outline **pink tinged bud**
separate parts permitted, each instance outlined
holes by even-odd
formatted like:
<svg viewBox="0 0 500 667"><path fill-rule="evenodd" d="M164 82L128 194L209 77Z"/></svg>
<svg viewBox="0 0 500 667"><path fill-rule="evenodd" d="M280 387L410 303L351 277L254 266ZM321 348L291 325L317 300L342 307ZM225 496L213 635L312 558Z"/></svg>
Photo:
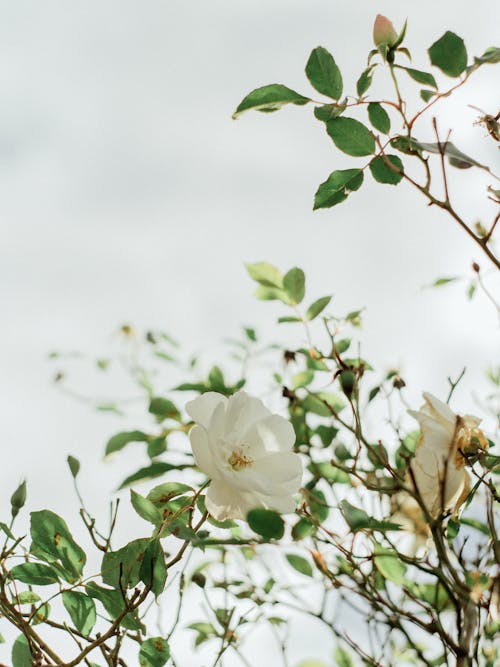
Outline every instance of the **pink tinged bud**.
<svg viewBox="0 0 500 667"><path fill-rule="evenodd" d="M398 35L391 21L386 17L380 14L376 16L373 31L373 37L375 45L379 46L382 44L387 44L388 46L392 46L397 42Z"/></svg>

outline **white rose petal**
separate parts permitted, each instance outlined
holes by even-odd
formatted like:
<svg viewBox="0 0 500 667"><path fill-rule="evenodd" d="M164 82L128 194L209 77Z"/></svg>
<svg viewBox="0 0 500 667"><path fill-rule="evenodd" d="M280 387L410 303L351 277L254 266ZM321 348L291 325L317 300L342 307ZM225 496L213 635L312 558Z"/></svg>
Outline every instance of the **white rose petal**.
<svg viewBox="0 0 500 667"><path fill-rule="evenodd" d="M216 520L235 519L245 519L249 510L258 507L262 507L284 513L293 511L296 505L292 495L300 489L302 477L302 464L299 456L292 451L295 438L293 427L286 419L269 411L259 399L250 396L242 390L228 398L215 392L208 392L187 404L186 410L195 423L189 434L193 452L197 465L211 480L206 496L206 508Z"/></svg>
<svg viewBox="0 0 500 667"><path fill-rule="evenodd" d="M480 421L477 417L456 415L447 405L432 395L425 392L424 397L425 403L419 411L408 411L419 422L421 433L414 458L411 463L411 469L417 489L430 514L435 517L442 512L451 508L456 509L465 499L469 486L469 476L465 469L466 460L462 452L474 447L473 438L477 439L481 446L487 446L486 438L478 427Z"/></svg>

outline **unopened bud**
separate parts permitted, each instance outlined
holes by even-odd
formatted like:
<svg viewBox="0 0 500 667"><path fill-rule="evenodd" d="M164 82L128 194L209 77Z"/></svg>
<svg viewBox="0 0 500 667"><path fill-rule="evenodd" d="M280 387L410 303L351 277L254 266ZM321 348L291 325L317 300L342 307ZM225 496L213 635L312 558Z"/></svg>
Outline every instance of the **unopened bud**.
<svg viewBox="0 0 500 667"><path fill-rule="evenodd" d="M387 44L390 47L394 45L398 39L398 35L391 21L385 16L378 14L375 19L373 31L373 36L374 42L377 47L383 44Z"/></svg>
<svg viewBox="0 0 500 667"><path fill-rule="evenodd" d="M473 272L479 273L480 271L480 265L473 261L472 268L475 271Z"/></svg>
<svg viewBox="0 0 500 667"><path fill-rule="evenodd" d="M24 505L26 501L26 481L23 481L16 490L11 497L11 513L13 518L15 518L19 512L19 511Z"/></svg>

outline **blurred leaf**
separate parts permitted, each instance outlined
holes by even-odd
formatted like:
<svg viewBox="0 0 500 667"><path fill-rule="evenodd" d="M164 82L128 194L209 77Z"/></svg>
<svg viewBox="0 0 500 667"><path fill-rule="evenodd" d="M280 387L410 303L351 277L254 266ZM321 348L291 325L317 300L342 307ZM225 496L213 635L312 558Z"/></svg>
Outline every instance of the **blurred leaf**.
<svg viewBox="0 0 500 667"><path fill-rule="evenodd" d="M283 275L275 266L266 262L258 262L251 264L245 264L245 266L249 275L253 280L266 287L272 287L283 288Z"/></svg>
<svg viewBox="0 0 500 667"><path fill-rule="evenodd" d="M142 643L139 653L139 661L140 667L163 667L168 661L170 657L170 650L167 641L161 637L155 637L148 639Z"/></svg>
<svg viewBox="0 0 500 667"><path fill-rule="evenodd" d="M335 649L334 654L334 658L336 662L337 667L354 667L354 663L349 655L342 647L338 645Z"/></svg>
<svg viewBox="0 0 500 667"><path fill-rule="evenodd" d="M316 532L316 526L312 522L305 518L301 518L294 526L292 529L292 538L296 541L304 539L312 535Z"/></svg>
<svg viewBox="0 0 500 667"><path fill-rule="evenodd" d="M68 612L74 625L78 631L87 636L91 633L96 621L96 611L95 604L92 598L80 592L74 591L64 591L62 594L62 599L64 606Z"/></svg>
<svg viewBox="0 0 500 667"><path fill-rule="evenodd" d="M376 129L385 134L389 133L391 124L390 119L388 114L381 104L374 102L368 104L368 115L371 123Z"/></svg>
<svg viewBox="0 0 500 667"><path fill-rule="evenodd" d="M266 540L276 539L278 540L282 538L284 534L284 522L280 515L272 510L258 508L250 511L247 515L247 520L250 527L253 531L261 536Z"/></svg>
<svg viewBox="0 0 500 667"><path fill-rule="evenodd" d="M350 504L346 499L340 502L340 509L346 521L353 532L364 529L382 531L395 530L400 530L401 526L398 524L386 521L380 521L371 517L363 510Z"/></svg>
<svg viewBox="0 0 500 667"><path fill-rule="evenodd" d="M331 296L326 296L318 299L311 304L308 308L306 312L306 320L310 321L316 318L329 304L332 298Z"/></svg>
<svg viewBox="0 0 500 667"><path fill-rule="evenodd" d="M152 414L163 419L169 418L174 419L178 419L180 415L179 411L173 402L166 398L162 397L154 397L150 402L148 410L150 414Z"/></svg>
<svg viewBox="0 0 500 667"><path fill-rule="evenodd" d="M320 392L316 394L309 394L302 402L302 406L309 412L325 417L331 417L332 414L340 412L345 406L344 401L337 395L330 392Z"/></svg>
<svg viewBox="0 0 500 667"><path fill-rule="evenodd" d="M124 448L128 444L132 442L146 442L149 436L145 433L141 431L135 430L136 431L122 432L117 434L111 438L106 445L105 454L107 456Z"/></svg>
<svg viewBox="0 0 500 667"><path fill-rule="evenodd" d="M363 171L359 169L349 169L345 170L338 170L331 173L325 182L320 184L315 194L313 210L324 208L330 208L346 200L350 193L358 190L361 186L363 182Z"/></svg>
<svg viewBox="0 0 500 667"><path fill-rule="evenodd" d="M305 275L301 268L295 267L286 273L283 279L283 286L287 294L294 305L302 303L305 293Z"/></svg>
<svg viewBox="0 0 500 667"><path fill-rule="evenodd" d="M295 390L308 385L314 380L314 371L309 370L298 373L293 379L292 386L293 390Z"/></svg>
<svg viewBox="0 0 500 667"><path fill-rule="evenodd" d="M281 109L285 104L303 105L309 102L310 99L301 95L295 91L281 84L271 84L256 89L247 95L239 105L233 115L233 120L247 110L255 110L263 112L272 112Z"/></svg>
<svg viewBox="0 0 500 667"><path fill-rule="evenodd" d="M74 479L75 477L75 480L80 470L80 463L78 459L70 455L67 458L67 462L71 473Z"/></svg>
<svg viewBox="0 0 500 667"><path fill-rule="evenodd" d="M399 559L397 554L394 550L380 547L376 547L374 561L376 567L382 576L398 585L402 585L404 581L407 568L405 564Z"/></svg>
<svg viewBox="0 0 500 667"><path fill-rule="evenodd" d="M161 461L157 461L146 467L139 470L125 479L119 486L119 490L138 482L146 481L160 476L169 471L174 469L179 470L188 467L184 464L174 466L168 463Z"/></svg>
<svg viewBox="0 0 500 667"><path fill-rule="evenodd" d="M19 635L13 644L11 656L12 658L13 667L32 667L33 663L33 659L28 641L24 635Z"/></svg>
<svg viewBox="0 0 500 667"><path fill-rule="evenodd" d="M291 566L293 568L300 573L308 577L312 577L313 571L311 564L304 558L300 556L293 554L285 554L286 559Z"/></svg>
<svg viewBox="0 0 500 667"><path fill-rule="evenodd" d="M375 141L372 134L364 124L352 118L341 116L326 123L327 132L332 139L339 150L349 155L357 157L369 155L375 153Z"/></svg>
<svg viewBox="0 0 500 667"><path fill-rule="evenodd" d="M310 82L315 89L322 94L337 100L342 96L343 85L341 73L332 55L324 47L317 47L312 52L307 63L305 71Z"/></svg>
<svg viewBox="0 0 500 667"><path fill-rule="evenodd" d="M451 77L457 77L467 68L467 51L463 40L452 32L448 31L428 49L431 63L437 67L445 74Z"/></svg>

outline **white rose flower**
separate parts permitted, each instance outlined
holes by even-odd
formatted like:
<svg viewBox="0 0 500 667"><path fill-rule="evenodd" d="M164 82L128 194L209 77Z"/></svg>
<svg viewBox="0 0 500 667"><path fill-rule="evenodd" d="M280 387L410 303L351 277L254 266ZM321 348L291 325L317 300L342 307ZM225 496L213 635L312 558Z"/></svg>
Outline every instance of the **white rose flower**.
<svg viewBox="0 0 500 667"><path fill-rule="evenodd" d="M469 476L465 469L466 459L462 453L477 449L477 443L473 442L474 437L482 447L487 447L487 441L478 426L481 420L473 416L459 416L452 411L449 406L430 394L424 392L425 403L419 411L408 411L419 422L421 435L411 467L417 488L430 514L435 518L443 511L452 508L456 510L466 499L470 486Z"/></svg>
<svg viewBox="0 0 500 667"><path fill-rule="evenodd" d="M283 513L292 512L296 505L292 495L300 489L302 475L302 464L299 456L291 451L295 440L295 433L291 423L281 416L271 413L259 399L250 396L242 390L228 398L216 392L208 392L187 403L186 410L195 423L189 434L193 452L197 465L211 480L206 495L206 508L216 520L235 519L245 519L248 511L257 507L262 507Z"/></svg>

